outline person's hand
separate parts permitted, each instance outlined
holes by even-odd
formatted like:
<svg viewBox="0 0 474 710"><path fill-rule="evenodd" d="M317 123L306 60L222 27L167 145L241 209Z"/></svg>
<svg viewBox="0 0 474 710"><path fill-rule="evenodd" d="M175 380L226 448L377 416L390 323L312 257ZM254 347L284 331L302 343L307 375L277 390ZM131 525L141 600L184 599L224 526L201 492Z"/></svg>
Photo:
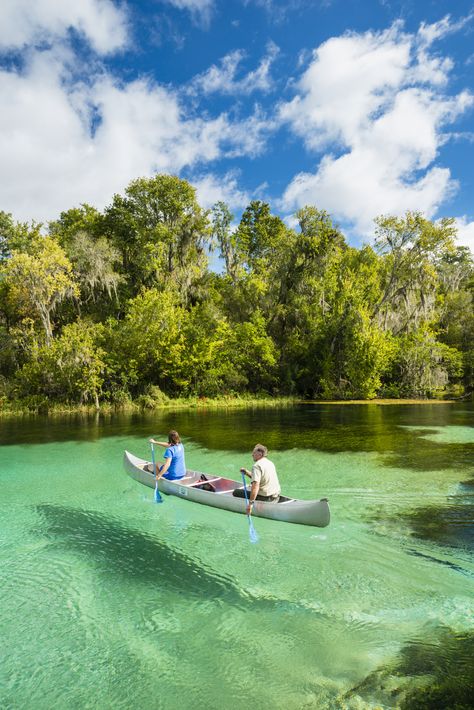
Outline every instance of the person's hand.
<svg viewBox="0 0 474 710"><path fill-rule="evenodd" d="M246 469L244 468L240 468L240 473L244 473L244 474L246 473Z"/></svg>
<svg viewBox="0 0 474 710"><path fill-rule="evenodd" d="M152 438L150 438L149 440L149 444L150 443L156 444L157 442Z"/></svg>
<svg viewBox="0 0 474 710"><path fill-rule="evenodd" d="M251 516L253 508L253 503L249 503L246 508L246 514Z"/></svg>

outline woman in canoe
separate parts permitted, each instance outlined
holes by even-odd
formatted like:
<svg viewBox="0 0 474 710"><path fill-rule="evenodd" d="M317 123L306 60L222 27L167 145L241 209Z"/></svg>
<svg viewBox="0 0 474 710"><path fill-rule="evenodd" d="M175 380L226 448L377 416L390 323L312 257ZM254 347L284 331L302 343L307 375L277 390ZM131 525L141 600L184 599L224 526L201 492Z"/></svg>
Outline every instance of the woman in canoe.
<svg viewBox="0 0 474 710"><path fill-rule="evenodd" d="M162 477L171 481L182 479L186 474L186 469L184 452L184 448L179 435L177 431L171 430L168 434L168 442L161 442L150 438L149 442L163 447L166 449L164 453L164 463L159 466L156 476L157 480Z"/></svg>

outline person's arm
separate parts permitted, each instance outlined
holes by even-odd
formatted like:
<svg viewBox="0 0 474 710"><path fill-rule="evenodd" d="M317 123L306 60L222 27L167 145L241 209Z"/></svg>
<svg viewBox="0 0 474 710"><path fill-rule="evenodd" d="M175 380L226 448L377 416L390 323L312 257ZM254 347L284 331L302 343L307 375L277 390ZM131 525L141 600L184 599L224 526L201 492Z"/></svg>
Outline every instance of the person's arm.
<svg viewBox="0 0 474 710"><path fill-rule="evenodd" d="M164 442L158 441L152 438L150 438L149 441L151 443L167 448L170 446L169 442Z"/></svg>
<svg viewBox="0 0 474 710"><path fill-rule="evenodd" d="M169 468L171 461L171 457L167 457L169 458L165 458L165 463L158 467L158 471L156 476L156 480L158 480L166 473Z"/></svg>
<svg viewBox="0 0 474 710"><path fill-rule="evenodd" d="M253 505L256 498L257 497L260 485L258 481L253 481L251 485L251 488L249 498L249 503L247 507L247 515L250 515L252 512Z"/></svg>

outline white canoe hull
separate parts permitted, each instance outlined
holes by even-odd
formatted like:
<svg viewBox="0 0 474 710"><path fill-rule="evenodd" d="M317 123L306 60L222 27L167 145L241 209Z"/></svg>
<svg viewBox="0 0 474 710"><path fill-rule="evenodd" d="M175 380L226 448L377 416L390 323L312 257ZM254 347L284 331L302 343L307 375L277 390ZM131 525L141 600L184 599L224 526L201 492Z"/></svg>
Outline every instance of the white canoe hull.
<svg viewBox="0 0 474 710"><path fill-rule="evenodd" d="M179 497L195 502L243 514L247 513L245 499L233 496L233 490L244 487L239 482L221 477L216 477L206 474L208 484L215 488L215 491L204 490L201 486L207 482L201 480L201 472L187 470L186 477L178 481L171 481L161 478L158 485L160 492ZM319 527L324 527L328 525L330 520L330 512L327 499L313 500L309 501L285 498L280 503L260 501L255 501L252 514L256 517L263 517L275 520ZM139 458L125 450L124 457L124 467L128 475L137 481L151 488L155 489L155 478L152 472L150 462Z"/></svg>

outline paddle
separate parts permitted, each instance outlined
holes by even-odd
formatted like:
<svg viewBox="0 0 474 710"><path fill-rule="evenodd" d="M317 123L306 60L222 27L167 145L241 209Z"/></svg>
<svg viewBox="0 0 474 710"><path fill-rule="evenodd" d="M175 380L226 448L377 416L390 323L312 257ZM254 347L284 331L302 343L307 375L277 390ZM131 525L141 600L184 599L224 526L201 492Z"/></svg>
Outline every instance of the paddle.
<svg viewBox="0 0 474 710"><path fill-rule="evenodd" d="M154 444L151 442L152 461L154 473L155 475L155 488L154 499L156 503L162 503L163 501L158 489L158 481L156 477L157 476L157 472L155 460Z"/></svg>
<svg viewBox="0 0 474 710"><path fill-rule="evenodd" d="M249 525L249 537L251 542L255 544L259 541L258 535L253 525L252 519L250 514L247 514ZM245 477L245 473L241 472L244 489L244 493L247 507L249 505L249 501L247 493Z"/></svg>

